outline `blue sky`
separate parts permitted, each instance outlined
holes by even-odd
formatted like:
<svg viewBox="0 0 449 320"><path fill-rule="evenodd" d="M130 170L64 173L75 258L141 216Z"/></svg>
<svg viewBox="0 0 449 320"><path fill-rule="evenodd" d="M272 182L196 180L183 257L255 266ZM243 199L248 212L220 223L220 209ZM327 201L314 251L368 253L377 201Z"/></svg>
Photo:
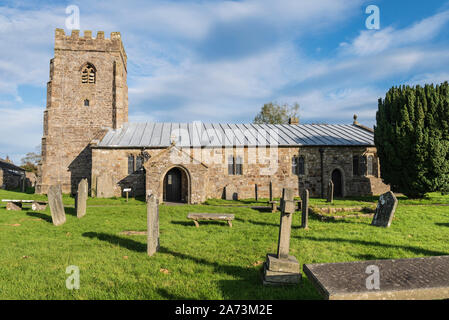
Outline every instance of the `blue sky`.
<svg viewBox="0 0 449 320"><path fill-rule="evenodd" d="M42 122L46 99L46 84L49 79L49 61L53 56L54 28L65 28L67 5L77 5L80 10L80 29L105 32L120 31L128 57L129 115L130 121L160 121L251 122L263 104L272 101L280 103L299 103L301 123L351 123L353 113L359 114L359 122L374 126L378 100L392 85L409 84L440 83L449 79L449 2L430 0L425 1L301 0L189 1L125 1L102 1L0 1L0 157L9 155L17 164L26 152L35 151L42 136ZM380 30L368 30L364 24L368 16L364 11L369 4L380 8Z"/></svg>

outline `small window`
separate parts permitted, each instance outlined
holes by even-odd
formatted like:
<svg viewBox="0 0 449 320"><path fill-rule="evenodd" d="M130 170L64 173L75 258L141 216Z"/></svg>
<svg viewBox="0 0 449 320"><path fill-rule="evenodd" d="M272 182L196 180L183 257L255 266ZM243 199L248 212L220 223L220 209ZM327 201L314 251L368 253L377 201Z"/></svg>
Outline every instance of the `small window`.
<svg viewBox="0 0 449 320"><path fill-rule="evenodd" d="M359 174L359 156L353 156L353 174L354 176L358 176Z"/></svg>
<svg viewBox="0 0 449 320"><path fill-rule="evenodd" d="M234 158L233 156L229 156L228 159L228 173L229 175L233 175L235 173L234 170Z"/></svg>
<svg viewBox="0 0 449 320"><path fill-rule="evenodd" d="M133 155L129 155L128 158L128 174L132 174L135 170L134 171L135 167L134 165L135 163L135 159Z"/></svg>
<svg viewBox="0 0 449 320"><path fill-rule="evenodd" d="M236 158L235 173L237 175L242 175L243 173L243 158L239 156Z"/></svg>
<svg viewBox="0 0 449 320"><path fill-rule="evenodd" d="M305 158L302 156L301 155L298 159L298 174L300 175L304 175L305 173Z"/></svg>
<svg viewBox="0 0 449 320"><path fill-rule="evenodd" d="M89 100L87 99L85 99L84 102L84 106L88 107L90 104Z"/></svg>
<svg viewBox="0 0 449 320"><path fill-rule="evenodd" d="M136 159L136 170L138 171L143 170L143 163L144 161L143 156L137 156Z"/></svg>
<svg viewBox="0 0 449 320"><path fill-rule="evenodd" d="M374 173L374 159L372 155L370 155L369 157L368 155L367 162L367 174L371 176L372 176L376 175Z"/></svg>
<svg viewBox="0 0 449 320"><path fill-rule="evenodd" d="M293 174L297 175L298 173L298 158L295 156L293 156L292 161L292 174Z"/></svg>

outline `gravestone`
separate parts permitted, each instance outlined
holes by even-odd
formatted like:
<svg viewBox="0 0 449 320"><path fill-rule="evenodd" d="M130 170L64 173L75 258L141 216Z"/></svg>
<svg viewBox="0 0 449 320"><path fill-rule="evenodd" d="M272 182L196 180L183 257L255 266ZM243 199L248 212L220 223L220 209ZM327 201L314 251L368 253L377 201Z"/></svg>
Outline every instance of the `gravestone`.
<svg viewBox="0 0 449 320"><path fill-rule="evenodd" d="M46 203L43 203L35 201L32 204L32 210L35 211L44 211L46 209L47 205Z"/></svg>
<svg viewBox="0 0 449 320"><path fill-rule="evenodd" d="M62 194L61 185L51 185L48 191L48 201L50 208L52 219L54 225L57 226L64 224L66 221L66 217L63 204L62 198Z"/></svg>
<svg viewBox="0 0 449 320"><path fill-rule="evenodd" d="M301 221L301 228L308 229L308 222L309 202L309 193L308 189L304 189L302 195L301 212L302 210Z"/></svg>
<svg viewBox="0 0 449 320"><path fill-rule="evenodd" d="M371 224L375 226L386 227L390 227L395 212L397 207L398 201L393 192L389 191L390 192L385 193L380 196L373 219Z"/></svg>
<svg viewBox="0 0 449 320"><path fill-rule="evenodd" d="M154 255L158 251L160 243L159 242L159 218L158 205L158 201L155 196L152 194L147 197L147 254L150 256Z"/></svg>
<svg viewBox="0 0 449 320"><path fill-rule="evenodd" d="M238 200L238 195L236 187L233 185L227 185L225 188L225 199L228 200Z"/></svg>
<svg viewBox="0 0 449 320"><path fill-rule="evenodd" d="M334 189L334 185L332 181L330 179L328 186L327 202L333 203Z"/></svg>
<svg viewBox="0 0 449 320"><path fill-rule="evenodd" d="M283 194L281 200L281 212L277 254L267 254L267 260L264 265L264 270L263 285L270 285L298 284L301 278L300 266L297 260L294 256L289 255L290 240L292 219L292 215L295 211L294 193L294 189L283 189Z"/></svg>
<svg viewBox="0 0 449 320"><path fill-rule="evenodd" d="M88 194L88 183L87 179L82 179L78 185L78 187L76 199L76 208L77 216L78 218L82 218L86 213L86 205Z"/></svg>
<svg viewBox="0 0 449 320"><path fill-rule="evenodd" d="M96 196L99 198L111 198L115 196L114 189L115 184L111 175L107 174L104 173L97 177L96 182L97 180Z"/></svg>

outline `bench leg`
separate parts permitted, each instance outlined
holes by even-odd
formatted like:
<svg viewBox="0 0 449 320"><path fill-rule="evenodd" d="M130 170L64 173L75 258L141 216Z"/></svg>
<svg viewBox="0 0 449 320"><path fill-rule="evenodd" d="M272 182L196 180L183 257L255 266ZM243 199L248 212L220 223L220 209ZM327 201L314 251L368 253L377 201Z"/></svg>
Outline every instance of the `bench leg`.
<svg viewBox="0 0 449 320"><path fill-rule="evenodd" d="M193 220L193 221L195 224L196 228L199 228L199 224L197 220Z"/></svg>
<svg viewBox="0 0 449 320"><path fill-rule="evenodd" d="M229 226L232 228L232 222L229 220L227 221Z"/></svg>
<svg viewBox="0 0 449 320"><path fill-rule="evenodd" d="M6 206L6 210L9 210L18 211L22 210L22 203L8 202Z"/></svg>

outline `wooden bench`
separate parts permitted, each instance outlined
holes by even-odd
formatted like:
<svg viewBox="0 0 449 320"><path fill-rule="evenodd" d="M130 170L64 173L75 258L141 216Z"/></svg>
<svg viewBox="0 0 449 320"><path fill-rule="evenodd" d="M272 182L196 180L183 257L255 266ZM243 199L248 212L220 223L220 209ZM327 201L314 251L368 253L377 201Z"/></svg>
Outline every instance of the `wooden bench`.
<svg viewBox="0 0 449 320"><path fill-rule="evenodd" d="M189 219L193 220L197 228L199 227L198 220L218 220L227 221L230 227L232 227L232 222L230 221L234 220L234 214L218 213L189 213L187 217Z"/></svg>
<svg viewBox="0 0 449 320"><path fill-rule="evenodd" d="M47 204L48 203L34 200L12 200L2 199L2 202L6 202L6 210L11 210L18 211L22 210L23 204L31 204L31 207L33 211L42 211L46 209Z"/></svg>

